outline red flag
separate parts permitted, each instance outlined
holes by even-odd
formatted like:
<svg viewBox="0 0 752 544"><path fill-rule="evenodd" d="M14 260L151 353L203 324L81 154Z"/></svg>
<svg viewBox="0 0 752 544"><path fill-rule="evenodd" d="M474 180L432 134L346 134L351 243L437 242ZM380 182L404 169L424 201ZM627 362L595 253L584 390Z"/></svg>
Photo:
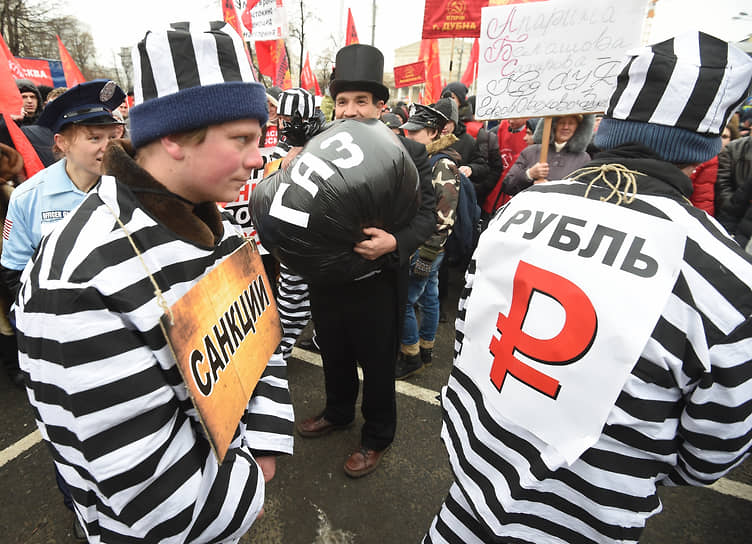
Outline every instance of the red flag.
<svg viewBox="0 0 752 544"><path fill-rule="evenodd" d="M18 78L11 68L14 63L13 58L5 42L0 34L0 112L5 112L15 115L21 115L23 108L23 100L14 79L23 78L23 74Z"/></svg>
<svg viewBox="0 0 752 544"><path fill-rule="evenodd" d="M237 15L237 11L233 0L221 0L223 15L223 20L233 28L242 39L243 37L243 32ZM243 39L244 50L253 74L254 79L258 79L255 68L252 62L250 52L246 43ZM249 0L248 4L254 3L250 8L247 8L248 18L250 21L250 9L259 1L253 2ZM250 33L250 26L247 26L248 29ZM245 11L243 15L245 16Z"/></svg>
<svg viewBox="0 0 752 544"><path fill-rule="evenodd" d="M226 23L230 24L237 33L242 37L243 34L241 26L237 16L237 11L235 5L234 0L220 0L222 5L223 18Z"/></svg>
<svg viewBox="0 0 752 544"><path fill-rule="evenodd" d="M348 16L346 32L346 45L357 44L359 43L357 32L355 26L353 17L350 8L348 8Z"/></svg>
<svg viewBox="0 0 752 544"><path fill-rule="evenodd" d="M285 48L284 40L255 41L259 71L272 79L272 84L283 89L288 89L292 87L291 75L289 68L289 64Z"/></svg>
<svg viewBox="0 0 752 544"><path fill-rule="evenodd" d="M465 71L462 76L461 81L465 86L469 88L477 76L478 63L479 59L479 42L478 38L475 38L471 49L469 61Z"/></svg>
<svg viewBox="0 0 752 544"><path fill-rule="evenodd" d="M441 83L441 78L438 41L436 38L429 40L422 40L419 58L425 62L426 66L425 100L429 103L434 103L439 100L442 88Z"/></svg>
<svg viewBox="0 0 752 544"><path fill-rule="evenodd" d="M316 95L321 95L320 87L316 78L311 68L309 57L309 53L306 53L306 59L304 63L303 68L301 75L301 83L302 87L308 90L313 90Z"/></svg>
<svg viewBox="0 0 752 544"><path fill-rule="evenodd" d="M0 110L15 149L20 153L24 161L24 167L27 179L44 168L44 167L31 143L12 118L11 115L21 115L23 108L23 100L16 84L14 74L11 67L15 63L5 42L0 35Z"/></svg>
<svg viewBox="0 0 752 544"><path fill-rule="evenodd" d="M4 58L11 73L13 78L18 79L27 78L21 66L11 52L1 34L0 36L0 59Z"/></svg>
<svg viewBox="0 0 752 544"><path fill-rule="evenodd" d="M252 32L252 19L251 10L257 5L260 0L247 0L246 6L242 14L241 19L243 24L250 34Z"/></svg>
<svg viewBox="0 0 752 544"><path fill-rule="evenodd" d="M274 85L281 87L283 90L292 88L292 82L288 59L284 40L278 39L276 42L276 56L277 62L274 80Z"/></svg>
<svg viewBox="0 0 752 544"><path fill-rule="evenodd" d="M3 112L2 115L15 148L22 156L24 163L24 167L27 179L45 168L44 167L35 150L26 136L16 124L8 113Z"/></svg>
<svg viewBox="0 0 752 544"><path fill-rule="evenodd" d="M63 44L59 36L57 36L58 47L61 60L66 81L66 85L70 88L86 81L73 59Z"/></svg>
<svg viewBox="0 0 752 544"><path fill-rule="evenodd" d="M273 78L276 68L276 63L274 59L274 54L276 50L276 45L275 40L269 40L267 41L255 41L255 46L259 70L262 74Z"/></svg>

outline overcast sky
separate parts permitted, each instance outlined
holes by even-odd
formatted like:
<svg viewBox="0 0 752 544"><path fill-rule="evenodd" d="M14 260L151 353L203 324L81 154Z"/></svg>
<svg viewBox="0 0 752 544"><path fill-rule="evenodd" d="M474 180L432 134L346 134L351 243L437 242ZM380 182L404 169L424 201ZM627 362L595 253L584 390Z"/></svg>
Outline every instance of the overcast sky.
<svg viewBox="0 0 752 544"><path fill-rule="evenodd" d="M147 30L166 26L169 22L181 20L216 20L222 17L220 0L130 0L124 3L111 3L98 0L66 0L68 13L89 25L98 50L100 64L113 64L113 56L124 46L131 47L142 38ZM699 29L727 40L739 40L752 33L752 0L659 0L656 9L656 16L652 23L651 43L665 39L684 30ZM373 23L372 10L373 3L366 0L304 0L305 7L314 14L307 29L311 37L309 46L312 63L317 55L330 46L332 34L341 39L345 27L347 8L351 7L360 43L370 43ZM394 58L393 49L421 40L424 0L377 0L376 7L375 44L384 52L386 69L391 70ZM297 0L284 0L288 10L296 9ZM751 14L738 20L732 19L742 11ZM288 47L295 47L295 40L289 40Z"/></svg>

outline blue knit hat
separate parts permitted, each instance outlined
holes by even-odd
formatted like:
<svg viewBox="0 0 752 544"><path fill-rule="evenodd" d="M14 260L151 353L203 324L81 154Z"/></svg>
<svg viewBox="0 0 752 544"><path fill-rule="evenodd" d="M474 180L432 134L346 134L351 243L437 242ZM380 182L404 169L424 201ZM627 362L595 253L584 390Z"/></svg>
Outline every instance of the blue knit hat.
<svg viewBox="0 0 752 544"><path fill-rule="evenodd" d="M654 45L640 48L629 53L627 61L617 79L617 85L610 99L609 106L596 134L593 144L602 149L609 149L624 143L641 143L656 152L666 161L679 164L706 162L721 151L721 134L729 118L749 93L752 76L752 59L739 49L719 39L701 32L692 31Z"/></svg>
<svg viewBox="0 0 752 544"><path fill-rule="evenodd" d="M241 37L224 21L201 24L173 23L169 30L148 33L132 52L135 75L134 99L136 104L130 111L130 133L133 146L137 148L167 135L188 131L215 124L242 119L257 119L262 126L268 119L267 97L263 86L255 81Z"/></svg>

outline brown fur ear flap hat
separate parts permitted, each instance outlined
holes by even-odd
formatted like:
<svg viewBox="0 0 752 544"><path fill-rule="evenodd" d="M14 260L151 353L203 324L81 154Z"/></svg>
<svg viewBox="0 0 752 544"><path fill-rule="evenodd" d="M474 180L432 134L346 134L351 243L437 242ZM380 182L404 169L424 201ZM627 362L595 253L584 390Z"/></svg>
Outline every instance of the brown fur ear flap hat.
<svg viewBox="0 0 752 544"><path fill-rule="evenodd" d="M21 154L13 148L7 145L0 143L0 178L4 181L15 179L18 173L23 169L24 163Z"/></svg>

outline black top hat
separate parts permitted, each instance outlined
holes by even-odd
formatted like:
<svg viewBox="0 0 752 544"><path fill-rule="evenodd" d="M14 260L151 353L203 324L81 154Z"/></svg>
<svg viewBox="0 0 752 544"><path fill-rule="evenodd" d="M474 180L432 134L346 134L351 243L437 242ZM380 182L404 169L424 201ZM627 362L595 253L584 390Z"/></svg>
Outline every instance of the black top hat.
<svg viewBox="0 0 752 544"><path fill-rule="evenodd" d="M332 98L336 99L337 94L344 91L364 91L371 92L376 99L386 102L389 97L389 90L383 83L384 59L382 53L375 47L362 44L353 44L340 49L336 55L335 68L329 86L329 90Z"/></svg>
<svg viewBox="0 0 752 544"><path fill-rule="evenodd" d="M38 120L37 124L51 129L53 133L58 133L67 124L74 123L88 126L122 124L123 122L115 118L111 113L125 100L125 93L111 80L99 79L79 84L62 94L47 105Z"/></svg>

